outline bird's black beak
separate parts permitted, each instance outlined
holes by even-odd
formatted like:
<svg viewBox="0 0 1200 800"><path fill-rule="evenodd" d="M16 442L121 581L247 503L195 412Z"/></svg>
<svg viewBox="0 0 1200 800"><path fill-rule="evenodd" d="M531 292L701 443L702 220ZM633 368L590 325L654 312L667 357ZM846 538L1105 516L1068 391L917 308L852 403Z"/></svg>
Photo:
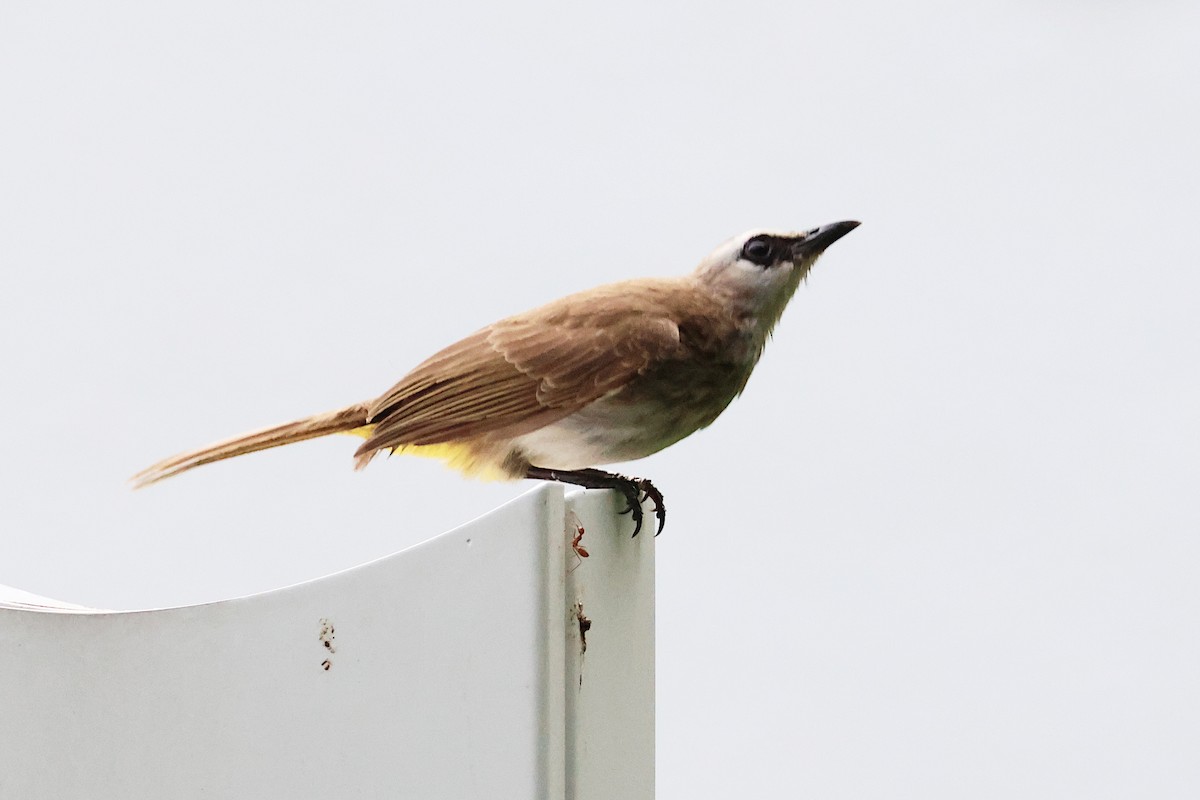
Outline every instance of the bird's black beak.
<svg viewBox="0 0 1200 800"><path fill-rule="evenodd" d="M859 221L842 221L823 226L807 232L803 238L793 242L791 246L794 257L799 259L818 255L835 242L860 225Z"/></svg>

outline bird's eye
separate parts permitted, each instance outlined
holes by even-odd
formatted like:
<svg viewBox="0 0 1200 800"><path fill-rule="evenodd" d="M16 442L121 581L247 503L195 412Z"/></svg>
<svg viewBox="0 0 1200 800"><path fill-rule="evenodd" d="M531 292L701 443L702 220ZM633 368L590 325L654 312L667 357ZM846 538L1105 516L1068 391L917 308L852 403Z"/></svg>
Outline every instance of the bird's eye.
<svg viewBox="0 0 1200 800"><path fill-rule="evenodd" d="M769 266L772 262L772 248L770 242L766 239L761 237L757 237L750 240L744 245L742 253L743 258L755 264L762 266Z"/></svg>

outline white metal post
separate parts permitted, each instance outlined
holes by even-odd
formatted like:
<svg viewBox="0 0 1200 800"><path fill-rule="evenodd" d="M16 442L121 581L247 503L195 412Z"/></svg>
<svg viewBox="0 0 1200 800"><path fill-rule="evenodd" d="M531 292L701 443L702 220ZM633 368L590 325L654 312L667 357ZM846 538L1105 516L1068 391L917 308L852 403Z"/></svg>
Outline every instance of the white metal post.
<svg viewBox="0 0 1200 800"><path fill-rule="evenodd" d="M22 594L0 605L0 706L6 731L0 750L0 798L28 800L86 798L347 798L351 797L474 798L649 798L653 796L653 536L630 537L630 518L615 515L616 497L607 491L564 495L561 486L543 485L472 523L375 562L286 589L199 606L132 612L94 612ZM585 559L569 545L582 524Z"/></svg>

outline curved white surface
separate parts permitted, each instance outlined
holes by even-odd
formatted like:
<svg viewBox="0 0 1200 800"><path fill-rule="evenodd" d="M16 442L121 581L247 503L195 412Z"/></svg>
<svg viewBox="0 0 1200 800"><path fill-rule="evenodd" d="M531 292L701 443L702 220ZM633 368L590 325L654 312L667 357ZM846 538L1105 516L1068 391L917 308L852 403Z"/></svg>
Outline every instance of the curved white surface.
<svg viewBox="0 0 1200 800"><path fill-rule="evenodd" d="M106 612L84 609L22 593L0 608L0 700L7 736L0 754L0 798L376 797L463 798L653 796L653 536L628 537L628 518L614 515L615 498L604 491L564 496L561 486L543 485L470 524L383 559L296 586L217 603L152 611ZM586 528L587 560L568 547L578 519ZM580 616L591 620L584 653Z"/></svg>
<svg viewBox="0 0 1200 800"><path fill-rule="evenodd" d="M67 602L45 597L4 585L0 585L0 609L25 610L76 613L107 613L103 610L90 608Z"/></svg>

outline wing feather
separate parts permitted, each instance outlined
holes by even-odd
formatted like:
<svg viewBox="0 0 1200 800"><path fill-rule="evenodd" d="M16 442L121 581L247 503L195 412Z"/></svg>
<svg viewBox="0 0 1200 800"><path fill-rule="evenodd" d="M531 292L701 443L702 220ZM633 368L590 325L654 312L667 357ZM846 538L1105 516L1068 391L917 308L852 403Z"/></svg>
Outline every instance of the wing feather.
<svg viewBox="0 0 1200 800"><path fill-rule="evenodd" d="M620 284L568 297L528 313L509 318L477 332L429 358L369 406L369 420L375 427L359 454L406 445L428 445L499 432L514 436L568 415L620 387L658 362L679 356L680 327L663 301L662 282L642 282L642 287Z"/></svg>

